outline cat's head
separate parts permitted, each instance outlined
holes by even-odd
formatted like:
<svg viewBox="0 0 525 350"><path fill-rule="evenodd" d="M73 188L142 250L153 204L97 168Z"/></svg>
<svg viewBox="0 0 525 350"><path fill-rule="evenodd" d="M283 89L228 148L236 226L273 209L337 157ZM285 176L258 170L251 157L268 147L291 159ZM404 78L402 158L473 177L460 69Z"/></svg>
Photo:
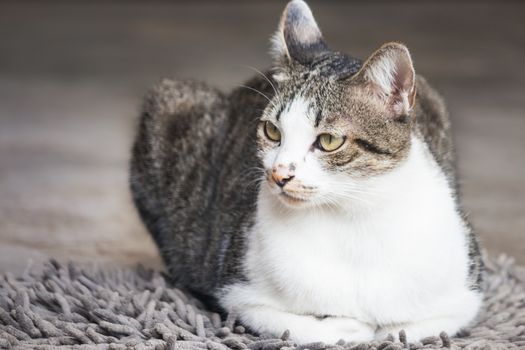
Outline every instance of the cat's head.
<svg viewBox="0 0 525 350"><path fill-rule="evenodd" d="M302 0L293 0L287 5L273 40L275 94L263 113L258 129L259 155L265 169L270 191L284 203L292 207L306 207L314 205L331 205L345 199L356 197L367 189L362 186L366 181L394 169L407 156L410 145L411 127L412 121L410 115L415 99L415 74L409 52L404 45L397 43L385 44L370 56L364 63L348 56L328 49L309 7Z"/></svg>

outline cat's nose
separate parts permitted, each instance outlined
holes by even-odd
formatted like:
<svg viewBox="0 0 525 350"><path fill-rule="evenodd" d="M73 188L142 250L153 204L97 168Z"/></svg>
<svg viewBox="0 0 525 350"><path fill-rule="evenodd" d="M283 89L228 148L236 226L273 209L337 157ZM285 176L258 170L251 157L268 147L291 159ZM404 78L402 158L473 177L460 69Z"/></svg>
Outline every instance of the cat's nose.
<svg viewBox="0 0 525 350"><path fill-rule="evenodd" d="M292 171L286 167L284 167L280 165L281 166L273 167L271 176L274 182L281 188L285 186L288 182L294 178L294 175Z"/></svg>
<svg viewBox="0 0 525 350"><path fill-rule="evenodd" d="M282 188L283 187L291 180L295 177L293 175L286 177L280 177L273 174L272 173L272 178L277 185Z"/></svg>

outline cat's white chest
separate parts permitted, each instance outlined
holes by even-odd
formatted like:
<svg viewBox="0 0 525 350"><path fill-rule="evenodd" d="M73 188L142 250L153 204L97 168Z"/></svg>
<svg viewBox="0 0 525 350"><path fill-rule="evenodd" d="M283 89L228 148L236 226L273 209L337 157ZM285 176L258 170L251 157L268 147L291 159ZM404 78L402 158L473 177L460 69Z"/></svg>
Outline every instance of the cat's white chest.
<svg viewBox="0 0 525 350"><path fill-rule="evenodd" d="M290 212L276 213L275 207L260 200L259 219L249 240L245 266L249 281L240 295L246 294L253 301L298 314L350 316L372 324L383 324L408 321L416 315L427 312L440 296L440 289L447 292L465 289L468 261L466 244L466 229L455 208L454 202L443 176L431 169L417 169L425 164L416 162L411 170L423 178L415 177L409 186L396 198L385 198L384 205L378 206L374 211L349 214L344 211L328 210L299 213ZM388 181L395 181L397 176L392 176Z"/></svg>
<svg viewBox="0 0 525 350"><path fill-rule="evenodd" d="M248 263L253 283L279 306L298 313L310 313L318 315L346 315L377 323L377 309L387 322L390 317L409 318L409 313L418 303L425 304L427 296L440 287L441 281L448 279L454 283L464 281L466 263L464 245L460 239L451 240L446 233L441 237L423 232L424 227L418 228L418 222L402 226L393 215L376 216L377 222L367 222L358 218L353 219L334 215L314 215L299 222L266 227L271 231L262 231L259 237L267 236L253 243ZM447 251L449 260L455 267L451 268L444 262L441 248Z"/></svg>
<svg viewBox="0 0 525 350"><path fill-rule="evenodd" d="M355 228L342 218L335 218L328 215L305 218L299 223L272 226L272 238L260 240L254 244L257 248L251 252L248 262L249 269L253 274L257 284L268 285L268 292L293 311L321 315L337 312L343 314L350 310L355 311L358 300L360 273L358 264L354 264L368 247L360 246L361 253L352 244L351 240L345 239L345 233L351 233ZM265 235L265 230L258 235ZM265 276L260 279L256 276Z"/></svg>

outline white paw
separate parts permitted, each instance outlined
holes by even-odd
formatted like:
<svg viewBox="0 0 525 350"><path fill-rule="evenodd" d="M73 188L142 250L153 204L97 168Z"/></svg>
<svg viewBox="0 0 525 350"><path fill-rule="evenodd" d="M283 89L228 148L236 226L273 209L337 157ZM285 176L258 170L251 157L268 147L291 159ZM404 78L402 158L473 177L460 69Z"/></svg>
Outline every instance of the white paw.
<svg viewBox="0 0 525 350"><path fill-rule="evenodd" d="M382 341L386 339L390 335L393 339L394 342L399 342L400 340L399 331L404 330L403 326L393 326L391 327L384 327L379 329L375 334L375 340Z"/></svg>
<svg viewBox="0 0 525 350"><path fill-rule="evenodd" d="M303 343L318 341L324 342L328 344L333 344L342 339L346 342L366 342L374 339L374 329L369 325L351 318L339 317L328 317L319 321L319 327L308 334L301 332L303 334L298 334L296 341Z"/></svg>

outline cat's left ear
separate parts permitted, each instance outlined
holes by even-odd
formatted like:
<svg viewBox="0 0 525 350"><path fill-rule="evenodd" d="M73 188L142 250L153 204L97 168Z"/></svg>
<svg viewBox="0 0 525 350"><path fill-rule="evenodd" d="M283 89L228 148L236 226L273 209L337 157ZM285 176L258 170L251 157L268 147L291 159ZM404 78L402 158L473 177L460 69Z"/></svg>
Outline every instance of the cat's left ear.
<svg viewBox="0 0 525 350"><path fill-rule="evenodd" d="M320 30L308 5L303 0L292 0L287 5L282 15L278 29L272 39L272 52L277 64L284 64L296 61L304 65L307 65L320 55L328 51Z"/></svg>
<svg viewBox="0 0 525 350"><path fill-rule="evenodd" d="M362 80L369 85L370 89L387 103L391 107L395 117L397 117L408 114L414 105L416 93L415 82L415 72L410 54L406 46L402 44L392 42L384 45L369 57L355 77Z"/></svg>

